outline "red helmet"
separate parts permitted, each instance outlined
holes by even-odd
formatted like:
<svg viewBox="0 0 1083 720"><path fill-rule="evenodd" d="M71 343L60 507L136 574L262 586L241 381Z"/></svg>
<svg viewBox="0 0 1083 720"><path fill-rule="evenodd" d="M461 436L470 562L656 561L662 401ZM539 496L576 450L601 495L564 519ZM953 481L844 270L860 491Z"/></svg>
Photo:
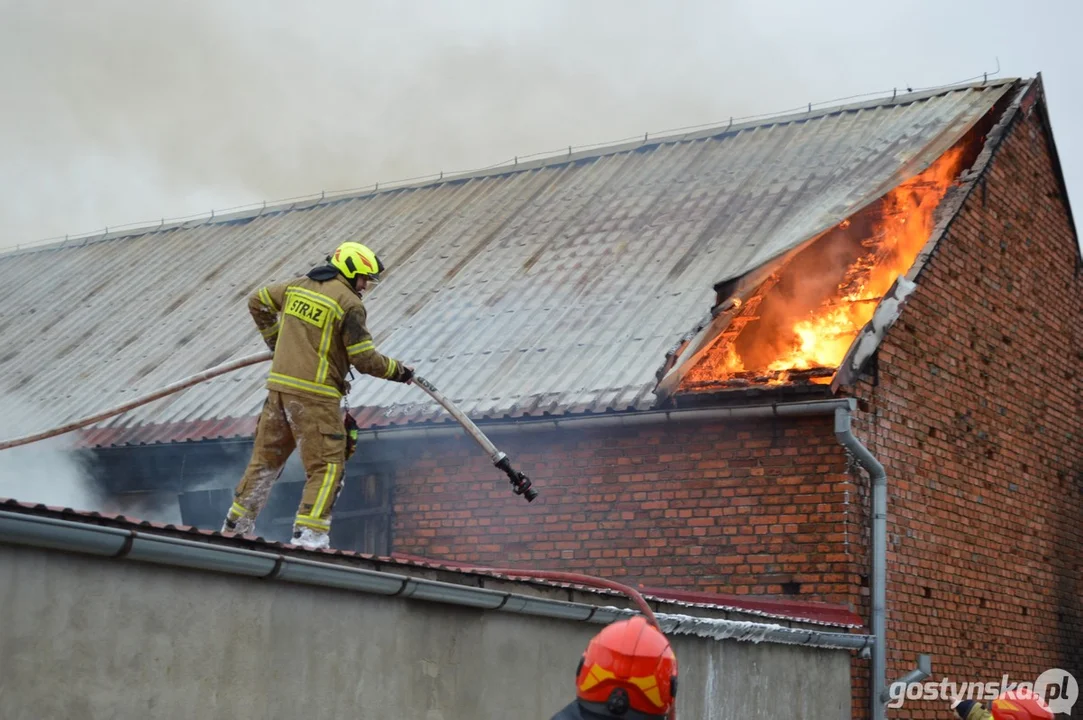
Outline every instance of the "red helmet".
<svg viewBox="0 0 1083 720"><path fill-rule="evenodd" d="M1054 720L1054 714L1038 694L1024 690L1005 692L992 702L991 712L994 720Z"/></svg>
<svg viewBox="0 0 1083 720"><path fill-rule="evenodd" d="M618 621L606 627L591 640L577 670L577 698L593 711L614 717L630 716L629 710L634 710L644 718L664 718L673 706L677 683L677 660L666 637L641 615L628 620Z"/></svg>

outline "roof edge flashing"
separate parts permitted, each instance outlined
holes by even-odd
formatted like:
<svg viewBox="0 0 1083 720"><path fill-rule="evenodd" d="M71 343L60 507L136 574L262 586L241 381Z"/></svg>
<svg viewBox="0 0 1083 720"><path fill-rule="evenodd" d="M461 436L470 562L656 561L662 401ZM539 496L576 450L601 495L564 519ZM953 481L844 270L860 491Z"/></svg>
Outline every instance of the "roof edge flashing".
<svg viewBox="0 0 1083 720"><path fill-rule="evenodd" d="M720 403L703 407L676 407L548 417L526 417L474 422L486 435L515 434L583 429L588 430L616 427L634 427L662 423L700 421L724 421L736 419L781 417L791 414L830 414L841 403L850 402L844 398L791 399L768 402ZM456 422L448 420L440 423L387 425L359 430L358 443L391 440L436 440L465 435L465 430ZM183 445L186 441L101 445L84 445L77 447L76 451L106 453ZM251 442L251 436L231 436L220 438L206 437L199 442L234 444ZM795 406L802 406L802 410L794 410Z"/></svg>
<svg viewBox="0 0 1083 720"><path fill-rule="evenodd" d="M141 561L153 564L218 572L268 580L276 580L470 607L584 622L605 623L637 613L633 610L551 599L368 570L262 552L222 546L31 515L0 511L0 543ZM828 649L860 649L869 645L871 636L857 634L788 627L776 624L664 614L658 618L667 632L713 639L805 645Z"/></svg>
<svg viewBox="0 0 1083 720"><path fill-rule="evenodd" d="M479 425L486 434L538 432L543 431L626 427L675 422L710 422L732 420L831 414L839 407L848 406L855 401L849 398L830 398L817 400L709 407L649 410L592 415L564 418L515 420ZM436 427L419 427L402 426L360 431L358 441L435 439L465 434L461 426L449 423Z"/></svg>
<svg viewBox="0 0 1083 720"><path fill-rule="evenodd" d="M827 649L843 649L860 651L872 647L873 641L872 636L861 634L849 634L811 629L797 629L776 624L711 618L704 618L679 614L655 613L662 631L668 635L679 635L709 638L716 641L731 640L754 643L769 642ZM619 619L633 616L636 612L618 608L604 608Z"/></svg>

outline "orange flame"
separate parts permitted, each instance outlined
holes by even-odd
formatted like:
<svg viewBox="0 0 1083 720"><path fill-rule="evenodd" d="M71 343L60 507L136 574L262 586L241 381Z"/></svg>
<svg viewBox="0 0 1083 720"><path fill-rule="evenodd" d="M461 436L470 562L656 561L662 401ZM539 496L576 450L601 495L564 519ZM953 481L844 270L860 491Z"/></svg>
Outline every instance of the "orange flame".
<svg viewBox="0 0 1083 720"><path fill-rule="evenodd" d="M732 338L717 347L687 375L685 384L723 381L740 373L758 375L769 384L786 383L790 371L838 367L861 328L871 319L878 302L899 276L908 271L932 234L935 211L960 169L964 149L960 146L948 151L925 171L897 187L885 196L880 217L874 228L873 236L861 244L868 250L847 269L843 282L808 315L794 318L787 332L793 336L773 346L782 347L773 360L755 362L756 367L748 367L747 359L741 356ZM849 227L849 219L839 227ZM814 382L830 382L817 377Z"/></svg>

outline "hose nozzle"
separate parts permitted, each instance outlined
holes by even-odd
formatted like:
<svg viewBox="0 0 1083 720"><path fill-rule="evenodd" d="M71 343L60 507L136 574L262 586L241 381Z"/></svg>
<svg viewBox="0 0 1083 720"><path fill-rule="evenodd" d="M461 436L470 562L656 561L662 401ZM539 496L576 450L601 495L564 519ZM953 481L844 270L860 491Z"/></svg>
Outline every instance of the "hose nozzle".
<svg viewBox="0 0 1083 720"><path fill-rule="evenodd" d="M520 471L515 470L511 465L509 458L505 455L496 462L495 466L507 474L515 494L524 496L528 502L532 502L538 495L537 491L532 488L532 484L528 477Z"/></svg>

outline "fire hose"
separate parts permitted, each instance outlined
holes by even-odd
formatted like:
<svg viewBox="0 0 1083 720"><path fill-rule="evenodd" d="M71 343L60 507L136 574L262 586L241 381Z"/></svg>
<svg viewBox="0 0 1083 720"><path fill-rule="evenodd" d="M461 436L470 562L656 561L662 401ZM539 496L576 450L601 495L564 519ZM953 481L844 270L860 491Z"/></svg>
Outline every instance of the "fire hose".
<svg viewBox="0 0 1083 720"><path fill-rule="evenodd" d="M71 432L88 426L175 393L192 386L238 369L272 359L273 355L270 351L267 351L219 365L118 406L58 427L38 433L6 441L0 443L0 451L36 442Z"/></svg>
<svg viewBox="0 0 1083 720"><path fill-rule="evenodd" d="M511 568L465 567L463 572L481 572L505 575L512 577L521 577L582 585L612 590L625 594L634 602L649 624L661 631L657 618L641 593L629 586L618 582L602 578L578 573L558 571L531 570Z"/></svg>
<svg viewBox="0 0 1083 720"><path fill-rule="evenodd" d="M497 449L472 421L434 386L423 377L415 375L413 381L454 417L466 431L488 454L495 467L506 473L513 488L513 492L518 495L523 495L528 502L532 502L537 496L537 491L531 487L531 481L521 472L513 468L507 455Z"/></svg>
<svg viewBox="0 0 1083 720"><path fill-rule="evenodd" d="M1 442L0 451L44 440L81 429L201 383L244 367L272 360L272 351L265 351L219 365L117 406L49 430ZM415 375L412 381L441 405L488 454L495 467L507 474L514 493L525 497L528 502L532 502L538 494L525 474L513 468L507 455L497 449L494 445L469 418L426 379Z"/></svg>

